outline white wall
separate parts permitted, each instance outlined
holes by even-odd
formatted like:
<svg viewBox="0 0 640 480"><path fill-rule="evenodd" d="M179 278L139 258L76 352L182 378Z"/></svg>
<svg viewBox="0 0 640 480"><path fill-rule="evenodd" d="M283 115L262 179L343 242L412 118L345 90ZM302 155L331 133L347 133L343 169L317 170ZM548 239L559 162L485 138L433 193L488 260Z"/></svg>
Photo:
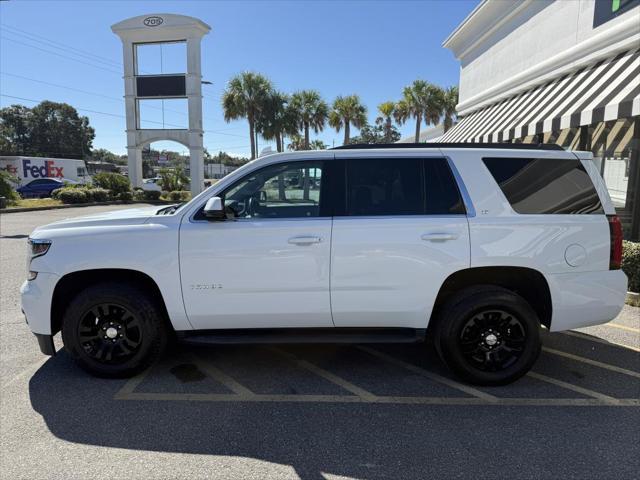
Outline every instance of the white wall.
<svg viewBox="0 0 640 480"><path fill-rule="evenodd" d="M635 8L594 29L593 24L595 0L488 0L481 4L452 34L443 45L452 50L461 63L459 113L464 114L490 101L495 102L501 94L507 96L575 68L623 49L637 47L640 36L640 7Z"/></svg>

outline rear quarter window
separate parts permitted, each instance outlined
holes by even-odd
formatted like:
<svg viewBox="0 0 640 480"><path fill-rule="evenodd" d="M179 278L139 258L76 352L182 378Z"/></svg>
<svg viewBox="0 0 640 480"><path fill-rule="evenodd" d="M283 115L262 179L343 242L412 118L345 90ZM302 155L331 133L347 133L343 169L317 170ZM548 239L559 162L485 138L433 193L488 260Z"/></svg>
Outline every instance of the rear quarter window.
<svg viewBox="0 0 640 480"><path fill-rule="evenodd" d="M483 158L484 163L514 210L520 214L600 214L604 213L600 199L588 174L579 160L526 158Z"/></svg>

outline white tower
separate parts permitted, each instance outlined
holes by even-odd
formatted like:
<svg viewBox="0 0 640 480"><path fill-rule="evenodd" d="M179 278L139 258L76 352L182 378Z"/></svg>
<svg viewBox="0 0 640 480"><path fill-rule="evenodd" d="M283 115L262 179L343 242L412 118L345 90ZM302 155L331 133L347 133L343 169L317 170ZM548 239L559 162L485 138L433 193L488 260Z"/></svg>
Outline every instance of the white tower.
<svg viewBox="0 0 640 480"><path fill-rule="evenodd" d="M162 140L172 140L190 148L190 162L191 191L194 196L203 190L204 181L201 75L201 40L210 30L210 26L195 18L181 15L167 14L156 14L133 17L115 24L111 27L112 31L119 36L123 43L128 162L129 177L134 187L140 187L142 182L142 147L149 143ZM151 128L142 122L140 116L142 102L181 99L187 102L188 124L183 128L160 128L155 125ZM165 71L145 72L140 63L142 48L151 47L173 46L176 44L186 44L186 68L181 72Z"/></svg>

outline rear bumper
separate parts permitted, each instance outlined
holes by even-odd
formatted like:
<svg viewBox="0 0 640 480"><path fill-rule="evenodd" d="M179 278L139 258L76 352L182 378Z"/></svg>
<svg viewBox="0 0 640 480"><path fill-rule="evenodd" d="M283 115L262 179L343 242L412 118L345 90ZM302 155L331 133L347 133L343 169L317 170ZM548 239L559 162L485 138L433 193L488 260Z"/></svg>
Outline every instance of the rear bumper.
<svg viewBox="0 0 640 480"><path fill-rule="evenodd" d="M578 273L554 274L546 276L551 292L553 312L550 331L559 331L590 326L605 323L613 319L620 313L625 301L627 286L627 276L620 270Z"/></svg>

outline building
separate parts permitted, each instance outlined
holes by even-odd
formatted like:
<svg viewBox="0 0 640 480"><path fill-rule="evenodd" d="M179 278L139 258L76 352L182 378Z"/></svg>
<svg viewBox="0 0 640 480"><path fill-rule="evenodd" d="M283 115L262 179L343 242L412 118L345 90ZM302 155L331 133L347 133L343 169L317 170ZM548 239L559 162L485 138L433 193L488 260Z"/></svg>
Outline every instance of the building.
<svg viewBox="0 0 640 480"><path fill-rule="evenodd" d="M515 0L511 1L483 0L443 43L461 63L459 91L458 123L437 141L444 142L473 142L555 143L568 148L592 151L625 227L625 237L640 240L640 0Z"/></svg>
<svg viewBox="0 0 640 480"><path fill-rule="evenodd" d="M219 163L209 163L204 165L204 170L205 178L212 179L220 179L224 177L228 174L238 168L236 167L227 165Z"/></svg>

